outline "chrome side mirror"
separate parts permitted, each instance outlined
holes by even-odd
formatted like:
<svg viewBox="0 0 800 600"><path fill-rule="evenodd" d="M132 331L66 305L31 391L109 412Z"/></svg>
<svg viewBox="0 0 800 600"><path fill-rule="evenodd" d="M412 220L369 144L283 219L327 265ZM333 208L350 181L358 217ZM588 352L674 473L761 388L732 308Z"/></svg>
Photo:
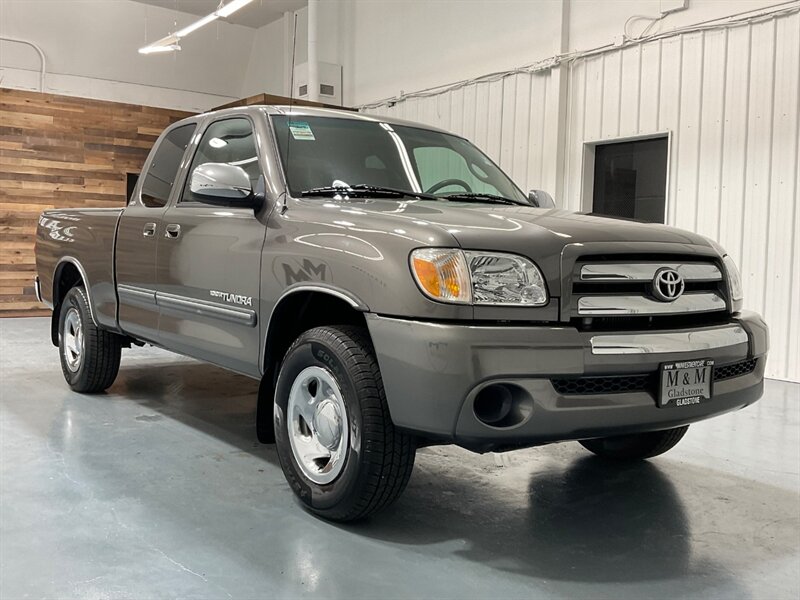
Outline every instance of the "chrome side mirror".
<svg viewBox="0 0 800 600"><path fill-rule="evenodd" d="M553 198L548 192L541 190L531 190L529 193L528 198L534 206L542 208L555 208L555 203Z"/></svg>
<svg viewBox="0 0 800 600"><path fill-rule="evenodd" d="M250 179L244 169L239 166L222 163L204 163L195 168L191 175L190 184L191 193L200 197L201 201L235 203L239 203L243 201L249 201L253 195Z"/></svg>

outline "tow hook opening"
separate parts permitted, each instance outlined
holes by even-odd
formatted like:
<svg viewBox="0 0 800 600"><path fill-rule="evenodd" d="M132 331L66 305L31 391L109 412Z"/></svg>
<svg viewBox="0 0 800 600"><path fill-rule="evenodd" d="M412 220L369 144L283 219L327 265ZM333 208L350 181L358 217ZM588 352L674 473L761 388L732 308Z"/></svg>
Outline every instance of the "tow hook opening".
<svg viewBox="0 0 800 600"><path fill-rule="evenodd" d="M529 417L533 409L533 400L529 393L518 385L507 383L493 383L482 388L475 397L473 401L473 410L476 418L485 425L502 429L514 427L526 421Z"/></svg>

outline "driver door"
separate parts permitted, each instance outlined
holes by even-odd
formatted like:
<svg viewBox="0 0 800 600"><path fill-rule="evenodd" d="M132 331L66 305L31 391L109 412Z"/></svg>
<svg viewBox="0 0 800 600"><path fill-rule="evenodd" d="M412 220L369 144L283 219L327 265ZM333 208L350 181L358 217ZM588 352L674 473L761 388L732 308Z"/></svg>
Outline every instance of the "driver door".
<svg viewBox="0 0 800 600"><path fill-rule="evenodd" d="M205 203L190 191L191 173L200 165L207 163L226 163L242 167L247 173L254 189L262 171L252 121L244 116L213 121L202 135L179 197L163 215L164 229L160 239L157 263L158 301L160 309L159 336L163 345L178 352L255 376L259 374L260 333L256 310L259 297L261 256L267 228L254 209Z"/></svg>

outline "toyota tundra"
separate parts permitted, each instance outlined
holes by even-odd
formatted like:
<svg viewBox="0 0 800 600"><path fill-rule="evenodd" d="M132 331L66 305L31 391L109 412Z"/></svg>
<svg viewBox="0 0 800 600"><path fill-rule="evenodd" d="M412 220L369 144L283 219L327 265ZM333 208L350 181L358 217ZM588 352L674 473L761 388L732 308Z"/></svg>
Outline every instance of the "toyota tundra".
<svg viewBox="0 0 800 600"><path fill-rule="evenodd" d="M58 347L64 377L73 391L100 393L115 382L123 347L151 344L258 379L257 430L260 441L275 442L282 469L293 491L311 511L339 522L365 517L395 500L407 485L418 446L452 443L477 452L502 451L572 440L607 460L645 459L666 452L682 438L691 423L745 407L760 398L768 346L768 328L758 314L742 311L742 283L734 261L717 243L697 234L661 225L600 217L557 209L547 192L524 193L491 159L463 137L427 126L366 114L313 108L250 106L193 116L173 124L158 138L125 208L49 210L40 215L36 244L37 294L52 310L52 343Z"/></svg>

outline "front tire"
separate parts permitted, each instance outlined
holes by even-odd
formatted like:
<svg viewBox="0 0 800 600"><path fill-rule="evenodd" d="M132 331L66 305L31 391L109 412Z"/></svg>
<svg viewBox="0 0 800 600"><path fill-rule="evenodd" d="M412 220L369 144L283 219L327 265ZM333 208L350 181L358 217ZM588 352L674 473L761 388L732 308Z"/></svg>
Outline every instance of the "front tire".
<svg viewBox="0 0 800 600"><path fill-rule="evenodd" d="M65 379L72 390L83 393L95 393L103 391L112 385L118 373L121 355L121 340L120 336L98 328L92 319L86 292L82 285L69 290L64 299L59 313L59 351L62 369Z"/></svg>
<svg viewBox="0 0 800 600"><path fill-rule="evenodd" d="M676 445L683 437L688 429L688 425L682 427L666 430L603 438L584 440L579 441L586 449L603 458L615 460L640 460L650 458L664 453Z"/></svg>
<svg viewBox="0 0 800 600"><path fill-rule="evenodd" d="M369 336L362 328L350 326L326 326L312 329L302 334L289 349L280 368L275 392L274 425L277 451L283 471L293 491L308 509L325 518L336 521L351 521L363 518L385 507L398 498L409 480L415 457L414 438L395 429L391 420L380 373Z"/></svg>

